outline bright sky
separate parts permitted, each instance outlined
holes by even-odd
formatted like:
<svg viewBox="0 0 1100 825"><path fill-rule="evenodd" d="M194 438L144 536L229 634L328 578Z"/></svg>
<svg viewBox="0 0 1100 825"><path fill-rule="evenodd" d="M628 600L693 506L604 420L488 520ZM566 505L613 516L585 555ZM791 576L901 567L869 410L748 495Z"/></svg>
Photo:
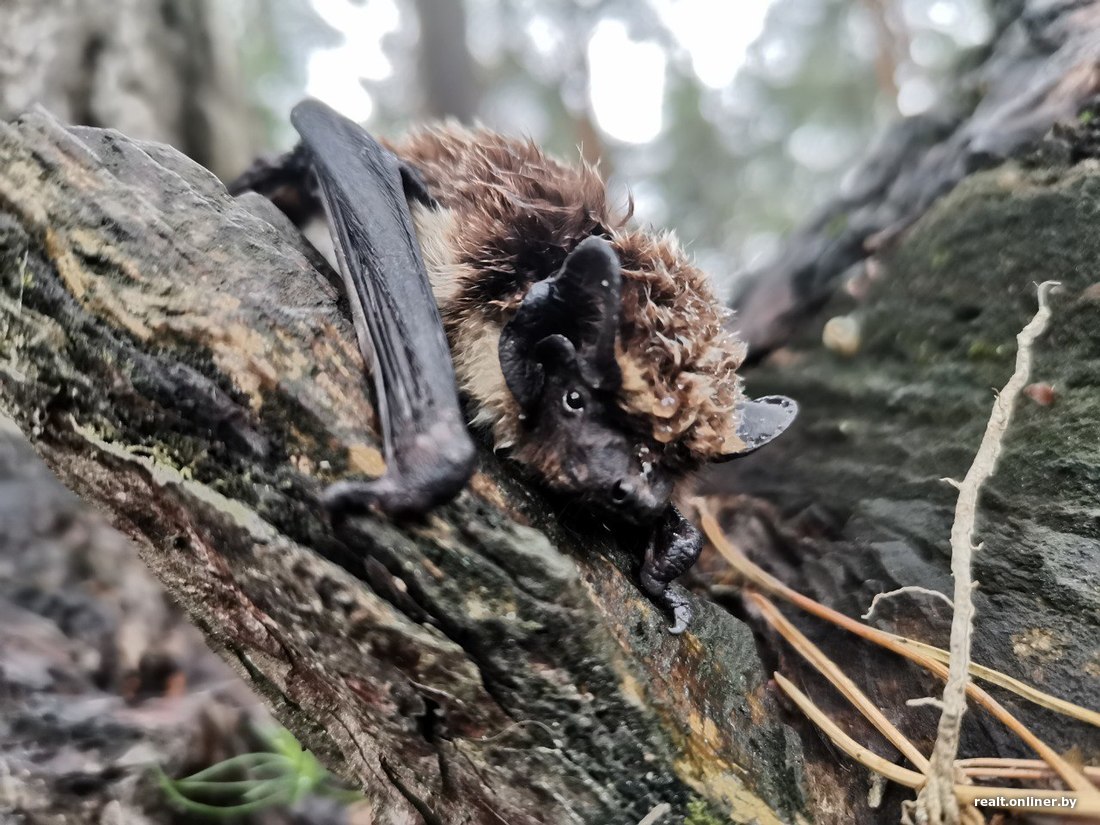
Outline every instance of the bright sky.
<svg viewBox="0 0 1100 825"><path fill-rule="evenodd" d="M392 67L382 48L383 37L399 29L400 14L394 0L371 0L365 3L358 3L351 0L311 0L311 4L321 18L344 36L346 42L333 48L315 50L309 57L306 93L327 103L354 120L362 122L368 119L374 109L371 98L359 79L382 80L392 72Z"/></svg>
<svg viewBox="0 0 1100 825"><path fill-rule="evenodd" d="M656 42L632 40L627 26L616 19L602 20L591 33L587 49L590 77L590 99L597 125L609 136L624 142L645 143L661 133L667 56ZM367 120L373 109L372 99L358 79L381 80L393 71L381 45L384 37L400 26L400 14L394 0L370 0L364 4L349 0L310 0L320 17L345 36L345 42L337 47L315 51L309 59L307 93L325 101L355 120ZM745 60L748 48L761 32L771 0L650 0L650 4L686 55L703 84L719 89L730 83ZM553 33L542 33L546 42L552 41Z"/></svg>
<svg viewBox="0 0 1100 825"><path fill-rule="evenodd" d="M652 41L635 41L630 38L626 25L617 20L604 20L597 24L589 39L587 53L589 72L589 97L595 119L601 130L613 138L628 142L643 143L654 139L661 132L666 65L666 57L660 46Z"/></svg>
<svg viewBox="0 0 1100 825"><path fill-rule="evenodd" d="M723 3L712 0L651 0L651 4L666 27L672 32L678 43L690 56L694 71L704 85L717 89L729 85L744 62L749 48L762 32L772 0L727 0Z"/></svg>
<svg viewBox="0 0 1100 825"><path fill-rule="evenodd" d="M665 52L655 42L631 40L626 25L616 20L604 20L595 27L588 44L590 99L598 125L608 135L623 142L644 143L656 138L662 129L666 58ZM761 33L771 0L731 0L721 3L710 0L650 0L661 21L690 59L694 71L704 85L716 89L728 86L745 61L748 48Z"/></svg>

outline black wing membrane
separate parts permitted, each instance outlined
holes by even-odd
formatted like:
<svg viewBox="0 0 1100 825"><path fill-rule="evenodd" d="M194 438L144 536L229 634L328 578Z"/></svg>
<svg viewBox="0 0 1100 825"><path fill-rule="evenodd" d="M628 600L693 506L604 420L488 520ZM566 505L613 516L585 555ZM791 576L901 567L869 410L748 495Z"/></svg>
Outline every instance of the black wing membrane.
<svg viewBox="0 0 1100 825"><path fill-rule="evenodd" d="M739 416L737 434L745 446L739 451L718 457L714 461L721 462L744 456L756 451L782 434L795 420L799 411L798 403L784 396L767 396L757 399L744 399L738 410Z"/></svg>
<svg viewBox="0 0 1100 825"><path fill-rule="evenodd" d="M328 489L323 499L335 516L363 511L373 505L392 515L421 513L456 496L472 474L476 452L463 420L450 352L436 301L422 260L406 198L402 163L358 125L316 100L298 103L290 117L301 136L316 176L364 358L372 367L376 403L385 441L386 474L371 481L341 481Z"/></svg>

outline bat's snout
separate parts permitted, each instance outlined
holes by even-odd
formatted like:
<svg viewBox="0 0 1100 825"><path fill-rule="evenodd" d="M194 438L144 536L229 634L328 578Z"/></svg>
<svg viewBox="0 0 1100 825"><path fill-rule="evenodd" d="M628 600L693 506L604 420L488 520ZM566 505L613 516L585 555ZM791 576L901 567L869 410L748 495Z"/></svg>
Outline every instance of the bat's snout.
<svg viewBox="0 0 1100 825"><path fill-rule="evenodd" d="M656 488L642 479L625 477L617 480L612 484L607 499L614 510L630 520L642 523L654 520L662 514L667 506L669 498L668 492Z"/></svg>

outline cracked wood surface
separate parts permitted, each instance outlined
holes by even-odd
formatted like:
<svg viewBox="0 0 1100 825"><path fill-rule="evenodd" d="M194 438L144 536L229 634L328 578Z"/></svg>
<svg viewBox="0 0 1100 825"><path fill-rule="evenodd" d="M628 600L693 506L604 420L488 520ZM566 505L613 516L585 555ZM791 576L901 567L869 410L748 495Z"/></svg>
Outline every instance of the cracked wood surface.
<svg viewBox="0 0 1100 825"><path fill-rule="evenodd" d="M40 111L0 129L0 401L60 478L134 538L144 560L216 648L264 696L278 717L326 764L364 789L378 822L636 822L663 801L680 816L701 797L714 813L763 824L793 821L807 806L798 739L780 720L748 627L714 605L702 604L692 634L676 639L632 583L636 559L603 537L569 531L486 453L470 490L420 523L400 524L366 516L337 539L313 501L324 483L350 472L377 473L381 466L360 358L335 292L281 215L259 198L230 199L217 179L172 150L95 129L65 128Z"/></svg>

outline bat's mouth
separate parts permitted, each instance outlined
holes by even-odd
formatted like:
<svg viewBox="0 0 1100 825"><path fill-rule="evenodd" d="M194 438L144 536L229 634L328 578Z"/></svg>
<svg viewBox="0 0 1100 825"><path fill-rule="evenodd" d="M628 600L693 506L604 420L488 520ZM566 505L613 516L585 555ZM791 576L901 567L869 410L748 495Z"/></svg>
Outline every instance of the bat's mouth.
<svg viewBox="0 0 1100 825"><path fill-rule="evenodd" d="M612 487L611 493L597 496L589 494L582 497L585 507L602 516L611 518L618 522L633 526L648 526L660 519L667 509L669 500L640 500L635 496Z"/></svg>
<svg viewBox="0 0 1100 825"><path fill-rule="evenodd" d="M670 503L673 486L671 481L652 471L635 473L609 472L590 469L590 475L582 481L574 480L560 485L559 491L579 502L584 508L598 515L626 525L647 526L663 517Z"/></svg>

